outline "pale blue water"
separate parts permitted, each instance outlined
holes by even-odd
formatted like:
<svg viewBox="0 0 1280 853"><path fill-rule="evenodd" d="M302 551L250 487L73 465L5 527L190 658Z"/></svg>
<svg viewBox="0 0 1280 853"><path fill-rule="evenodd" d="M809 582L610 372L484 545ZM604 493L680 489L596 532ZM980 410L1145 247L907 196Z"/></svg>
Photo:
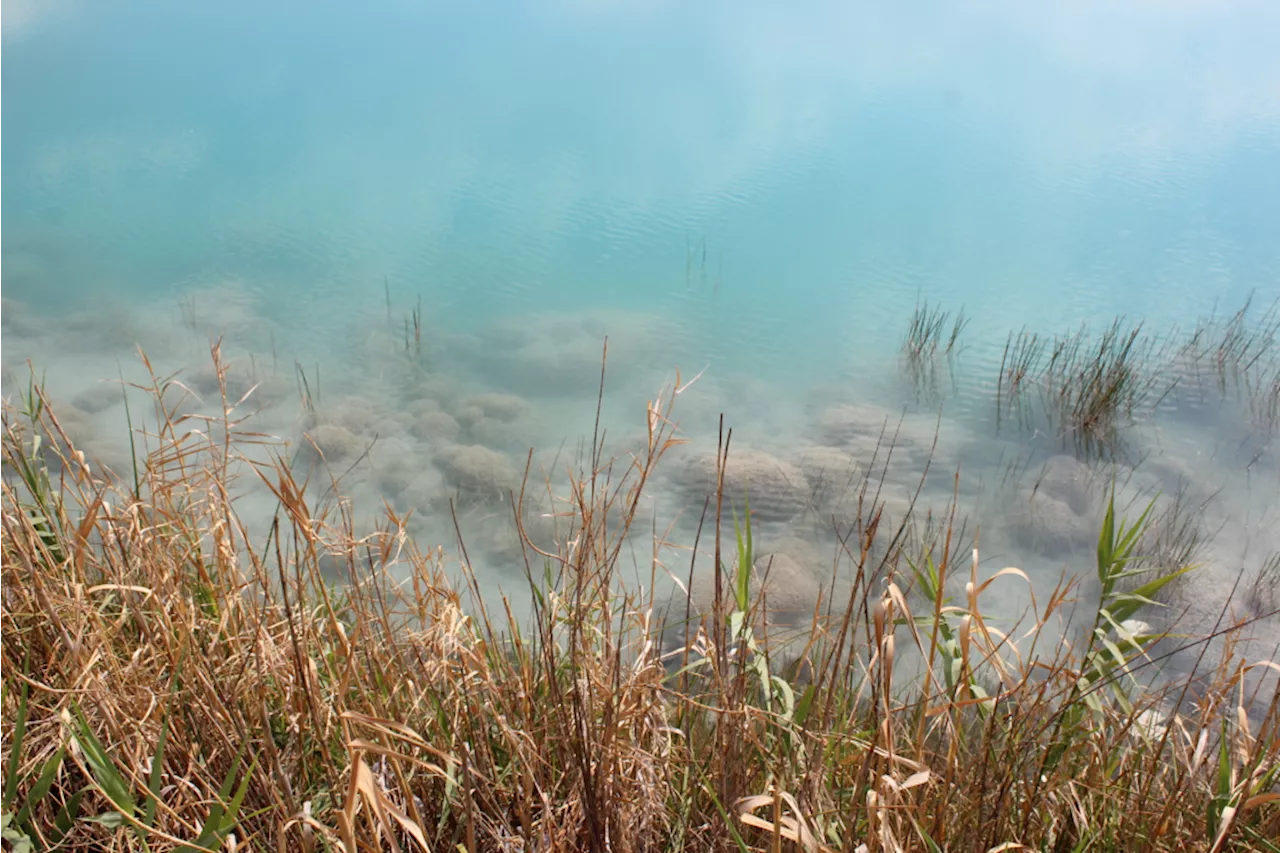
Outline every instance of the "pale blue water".
<svg viewBox="0 0 1280 853"><path fill-rule="evenodd" d="M5 330L5 368L32 354L63 376L112 375L134 334L155 335L158 316L178 327L187 298L205 327L223 321L228 280L245 301L233 322L265 318L275 324L245 345L263 364L272 348L286 368L296 357L378 400L380 368L347 354L382 336L389 290L397 327L420 296L438 362L538 403L566 392L535 357L565 342L537 316L608 311L573 343L571 381L592 376L582 355L609 336L647 371L710 369L709 380L729 382L703 412L732 408L741 431L786 444L786 428L822 395L886 392L910 310L922 297L970 316L956 410L984 426L999 352L1010 329L1058 332L1125 313L1159 331L1237 308L1252 291L1261 305L1280 298L1280 11L1274 2L877 3L815 2L275 3L6 2L3 50L3 296L48 319L89 309L124 325L58 369L66 344ZM1276 493L1253 480L1239 491L1260 531ZM487 330L499 315L534 328L532 347L506 358L512 332ZM1171 424L1161 446L1209 446ZM186 345L168 349L175 361L196 361L204 330Z"/></svg>
<svg viewBox="0 0 1280 853"><path fill-rule="evenodd" d="M382 276L451 317L581 305L660 306L707 321L713 313L734 316L732 339L781 360L892 324L923 294L965 306L984 326L1063 324L1124 311L1166 323L1260 287L1277 292L1280 161L1280 62L1272 49L1280 15L1270 4L1072 4L1070 12L1029 11L1018 3L912 4L894 12L877 4L817 3L794 9L765 3L329 4L178 4L128 2L29 6L6 14L4 53L4 211L6 249L33 228L86 276L119 281L130 293L154 295L198 275L271 276L273 300L382 301ZM715 299L685 281L685 246L705 241ZM13 285L13 298L57 297L45 287Z"/></svg>

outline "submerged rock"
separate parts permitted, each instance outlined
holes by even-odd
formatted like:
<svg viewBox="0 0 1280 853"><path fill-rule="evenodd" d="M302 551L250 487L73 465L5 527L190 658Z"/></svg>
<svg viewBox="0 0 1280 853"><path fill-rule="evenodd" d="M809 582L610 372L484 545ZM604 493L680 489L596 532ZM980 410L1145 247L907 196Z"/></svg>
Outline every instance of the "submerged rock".
<svg viewBox="0 0 1280 853"><path fill-rule="evenodd" d="M331 407L323 409L319 414L321 422L340 427L354 434L375 433L382 419L379 412L379 407L372 401L362 396L354 395L343 398Z"/></svg>
<svg viewBox="0 0 1280 853"><path fill-rule="evenodd" d="M435 404L436 408L447 407L455 401L457 394L457 390L454 384L441 375L435 374L413 375L405 384L403 393L407 399L413 401L410 406L411 411L416 405L430 405Z"/></svg>
<svg viewBox="0 0 1280 853"><path fill-rule="evenodd" d="M447 510L449 487L442 472L433 466L411 468L407 471L411 479L395 497L395 506L402 512L414 511L420 517L442 510Z"/></svg>
<svg viewBox="0 0 1280 853"><path fill-rule="evenodd" d="M413 417L409 425L409 431L412 436L423 441L445 443L451 443L457 440L461 432L461 427L455 418L444 411L437 410L424 412Z"/></svg>
<svg viewBox="0 0 1280 853"><path fill-rule="evenodd" d="M519 489L519 477L515 469L506 456L483 446L451 444L441 448L434 457L434 463L443 475L448 485L457 492L461 503L485 503L504 502L511 491Z"/></svg>
<svg viewBox="0 0 1280 853"><path fill-rule="evenodd" d="M1096 540L1095 521L1078 513L1065 500L1048 494L1039 494L1029 501L1021 503L1011 510L1008 520L1012 537L1016 543L1044 556L1056 558L1065 557L1079 550L1087 548Z"/></svg>
<svg viewBox="0 0 1280 853"><path fill-rule="evenodd" d="M644 368L670 339L672 329L668 320L654 314L598 310L566 313L551 312L498 318L473 345L472 358L511 387L535 389L537 393L594 395L599 387L604 341L609 338L608 369L612 382L618 382Z"/></svg>
<svg viewBox="0 0 1280 853"><path fill-rule="evenodd" d="M375 485L381 496L386 499L394 499L412 483L422 469L430 466L425 460L421 460L416 453L414 443L407 438L393 437L383 440L379 440L371 449L370 455Z"/></svg>
<svg viewBox="0 0 1280 853"><path fill-rule="evenodd" d="M748 503L754 519L764 522L788 522L810 506L809 484L803 472L795 465L760 451L730 451L724 478L724 494L727 506L741 512ZM675 477L689 498L699 504L707 497L716 495L718 480L716 453L712 452L693 457L677 468Z"/></svg>
<svg viewBox="0 0 1280 853"><path fill-rule="evenodd" d="M531 441L531 419L533 407L520 397L509 394L481 394L466 398L460 402L456 412L457 422L473 443L500 446Z"/></svg>
<svg viewBox="0 0 1280 853"><path fill-rule="evenodd" d="M1078 515L1089 514L1098 503L1093 492L1093 473L1087 465L1070 456L1064 454L1052 457L1043 466L1040 476L1033 487L1035 492L1053 497L1064 502Z"/></svg>
<svg viewBox="0 0 1280 853"><path fill-rule="evenodd" d="M522 566L526 556L537 565L541 565L544 558L538 551L560 555L560 543L572 526L570 518L556 518L550 513L527 507L522 517L523 535L509 506L505 511L490 512L486 518L474 522L468 519L461 521L464 536L470 537L477 527L484 540L483 545L488 555L505 567Z"/></svg>
<svg viewBox="0 0 1280 853"><path fill-rule="evenodd" d="M260 372L250 362L242 361L225 366L226 403L231 406L240 406L242 411L254 411L281 401L294 391L294 386L285 379ZM221 390L217 374L212 364L197 369L183 373L181 378L187 386L200 397L203 404L221 410Z"/></svg>
<svg viewBox="0 0 1280 853"><path fill-rule="evenodd" d="M825 588L812 567L788 553L775 552L757 557L749 588L749 603L757 636L767 643L771 656L785 666L790 664L803 649L807 641L821 602L825 600ZM657 613L664 619L664 652L672 653L694 642L701 628L711 629L708 620L714 616L715 594L715 575L708 570L695 575L687 592L677 586ZM732 577L726 573L721 579L722 611L727 614L736 609Z"/></svg>
<svg viewBox="0 0 1280 853"><path fill-rule="evenodd" d="M822 445L815 445L803 449L791 456L790 461L804 474L814 506L820 511L826 511L845 502L849 496L860 489L867 473L864 467L859 465L853 454L839 448Z"/></svg>
<svg viewBox="0 0 1280 853"><path fill-rule="evenodd" d="M915 487L927 470L942 472L958 464L961 450L971 438L966 431L954 424L941 425L934 416L914 415L907 416L879 406L842 404L827 408L819 418L814 434L817 445L842 449L852 455L856 462L878 479Z"/></svg>
<svg viewBox="0 0 1280 853"><path fill-rule="evenodd" d="M1028 468L1003 516L1004 528L1012 543L1044 557L1061 559L1095 545L1104 501L1103 485L1089 466L1070 455L1059 454L1051 457L1040 466Z"/></svg>
<svg viewBox="0 0 1280 853"><path fill-rule="evenodd" d="M366 442L346 428L335 423L321 423L306 431L298 444L298 459L305 464L316 464L327 461L330 465L354 461L363 453L367 446Z"/></svg>
<svg viewBox="0 0 1280 853"><path fill-rule="evenodd" d="M0 300L0 326L6 335L35 339L45 338L49 335L50 327L48 320L33 313L26 304L6 297ZM11 279L9 253L5 252L5 283Z"/></svg>
<svg viewBox="0 0 1280 853"><path fill-rule="evenodd" d="M901 419L900 414L875 405L862 405L840 404L828 408L821 414L816 425L815 438L819 444L834 447L867 449L883 439L886 448L891 441Z"/></svg>
<svg viewBox="0 0 1280 853"><path fill-rule="evenodd" d="M131 464L128 447L120 445L119 440L128 440L127 426L122 417L118 424L107 428L91 415L73 404L52 401L35 428L40 436L40 446L38 455L51 474L64 471L64 459L78 471L81 462L88 464L91 475L99 476L104 468L118 475L124 475L130 470ZM32 424L25 415L18 415L11 426L27 448L31 447ZM5 471L11 470L6 460Z"/></svg>
<svg viewBox="0 0 1280 853"><path fill-rule="evenodd" d="M84 412L91 414L98 414L122 402L124 398L124 390L119 382L100 382L90 386L84 390L74 398L73 405Z"/></svg>

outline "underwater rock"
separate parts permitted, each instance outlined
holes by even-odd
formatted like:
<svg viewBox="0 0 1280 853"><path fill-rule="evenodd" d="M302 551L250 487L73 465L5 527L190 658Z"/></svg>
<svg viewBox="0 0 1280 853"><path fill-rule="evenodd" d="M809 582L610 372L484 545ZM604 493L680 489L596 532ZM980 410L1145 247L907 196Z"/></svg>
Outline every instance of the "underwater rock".
<svg viewBox="0 0 1280 853"><path fill-rule="evenodd" d="M533 407L520 397L509 394L481 394L466 398L460 402L456 412L457 423L464 429L473 443L500 446L516 442L531 440L529 422Z"/></svg>
<svg viewBox="0 0 1280 853"><path fill-rule="evenodd" d="M144 341L143 334L145 327L137 322L137 318L120 303L99 298L97 305L65 315L61 318L59 335L64 349L86 352L102 349L115 352L132 349ZM154 353L155 347L148 345L147 350Z"/></svg>
<svg viewBox="0 0 1280 853"><path fill-rule="evenodd" d="M396 495L395 504L401 512L413 511L420 516L429 515L437 510L447 508L449 489L442 472L433 466L421 468L406 468L411 478L407 485Z"/></svg>
<svg viewBox="0 0 1280 853"><path fill-rule="evenodd" d="M1046 557L1059 558L1089 547L1094 541L1095 533L1093 520L1078 513L1064 500L1049 494L1038 494L1029 501L1021 502L1010 511L1008 518L1011 535L1016 543Z"/></svg>
<svg viewBox="0 0 1280 853"><path fill-rule="evenodd" d="M49 329L45 319L34 314L24 303L8 298L1 298L0 303L0 328L5 334L25 338L42 338L48 335ZM10 262L6 253L4 263L4 277L7 281L10 277Z"/></svg>
<svg viewBox="0 0 1280 853"><path fill-rule="evenodd" d="M482 503L505 502L509 492L519 488L519 476L505 455L483 446L452 444L443 447L435 454L434 463L444 476L448 485L457 491L460 501L464 503Z"/></svg>
<svg viewBox="0 0 1280 853"><path fill-rule="evenodd" d="M0 361L0 394L7 393L18 387L18 375L5 361Z"/></svg>
<svg viewBox="0 0 1280 853"><path fill-rule="evenodd" d="M393 498L403 492L413 480L414 470L398 463L391 463L378 466L375 470L375 480L377 488L384 497Z"/></svg>
<svg viewBox="0 0 1280 853"><path fill-rule="evenodd" d="M377 441L370 450L370 460L372 464L374 484L383 498L393 499L407 488L422 468L429 466L418 458L414 442L404 437L392 437L387 439Z"/></svg>
<svg viewBox="0 0 1280 853"><path fill-rule="evenodd" d="M298 444L298 457L300 462L313 465L324 461L331 465L354 461L367 449L368 443L344 427L333 423L321 423L305 432Z"/></svg>
<svg viewBox="0 0 1280 853"><path fill-rule="evenodd" d="M287 395L289 388L287 383L277 377L265 377L257 376L252 366L242 361L224 365L227 404L234 405L245 399L245 406L254 408L280 400ZM181 373L179 380L188 388L201 397L203 403L207 405L220 405L221 391L218 375L212 363Z"/></svg>
<svg viewBox="0 0 1280 853"><path fill-rule="evenodd" d="M339 400L332 408L323 409L320 413L321 423L340 427L354 434L375 433L380 422L379 407L372 401L362 396L352 395Z"/></svg>
<svg viewBox="0 0 1280 853"><path fill-rule="evenodd" d="M1093 473L1087 465L1068 455L1060 454L1049 459L1042 468L1034 489L1037 495L1041 494L1056 498L1069 506L1073 512L1079 515L1087 515L1097 503L1092 493Z"/></svg>
<svg viewBox="0 0 1280 853"><path fill-rule="evenodd" d="M475 521L469 519L459 520L464 536L470 539L471 531L479 527L479 531L484 537L484 546L487 554L496 561L507 566L524 565L525 551L531 542L533 548L551 554L560 554L559 543L561 536L570 529L570 518L557 519L550 513L526 509L523 515L522 524L529 543L524 542L511 509L505 511L491 512L483 519ZM540 566L544 558L534 550L530 550L528 558ZM562 529L557 530L557 520Z"/></svg>
<svg viewBox="0 0 1280 853"><path fill-rule="evenodd" d="M100 382L88 387L74 398L72 405L84 412L91 414L98 414L123 401L124 390L120 384L115 382Z"/></svg>
<svg viewBox="0 0 1280 853"><path fill-rule="evenodd" d="M856 493L861 486L866 474L852 454L835 447L823 445L815 445L801 449L790 457L790 461L803 473L809 487L814 506L824 510L831 506L839 504L851 493Z"/></svg>
<svg viewBox="0 0 1280 853"><path fill-rule="evenodd" d="M458 414L460 422L470 425L476 420L485 419L495 419L504 423L510 423L527 414L531 408L527 402L515 395L491 393L470 396L461 401Z"/></svg>
<svg viewBox="0 0 1280 853"><path fill-rule="evenodd" d="M89 464L91 473L95 476L104 468L117 474L124 474L132 463L127 450L112 442L115 432L102 430L101 425L88 413L72 404L53 401L40 421L38 429L41 438L40 459L52 474L64 470L64 459L70 459L78 452L84 454L84 461ZM22 436L24 442L30 441L32 424L24 417L19 415L14 424L15 430ZM122 419L118 435L127 437L127 428ZM50 412L66 439L51 425Z"/></svg>
<svg viewBox="0 0 1280 853"><path fill-rule="evenodd" d="M852 454L859 463L885 479L903 483L917 483L927 468L954 467L975 438L968 430L953 422L940 422L935 415L904 415L879 406L841 404L827 408L819 418L814 433L817 444L844 449Z"/></svg>
<svg viewBox="0 0 1280 853"><path fill-rule="evenodd" d="M823 595L823 586L812 570L791 555L778 552L757 557L749 589L750 604L753 608L754 626L768 642L771 654L785 665L802 650L814 620L815 612ZM663 634L664 652L671 652L693 641L704 621L713 615L715 599L715 577L708 570L695 575L687 594L678 586L673 589L667 602L656 611L665 622ZM723 575L721 593L725 614L734 610L732 577Z"/></svg>
<svg viewBox="0 0 1280 853"><path fill-rule="evenodd" d="M403 392L405 399L411 401L409 409L416 412L415 406L428 406L433 403L438 408L451 406L457 397L457 390L454 383L439 375L423 373L415 375L405 384Z"/></svg>
<svg viewBox="0 0 1280 853"><path fill-rule="evenodd" d="M412 417L415 418L425 414L442 411L443 407L441 403L438 399L431 397L424 397L424 398L412 400L405 409L406 413Z"/></svg>
<svg viewBox="0 0 1280 853"><path fill-rule="evenodd" d="M761 537L756 546L757 553L761 555L775 555L782 554L794 559L816 575L830 572L835 551L835 545L831 542L831 550L819 546L813 537L784 533L776 537Z"/></svg>
<svg viewBox="0 0 1280 853"><path fill-rule="evenodd" d="M462 429L456 419L444 411L437 410L424 412L415 416L409 426L409 433L414 437L423 441L446 443L454 443L458 438Z"/></svg>
<svg viewBox="0 0 1280 853"><path fill-rule="evenodd" d="M819 416L815 432L816 441L822 445L847 448L856 447L861 450L872 448L883 439L884 446L888 446L898 428L902 415L878 406L868 405L839 404L828 408Z"/></svg>
<svg viewBox="0 0 1280 853"><path fill-rule="evenodd" d="M203 283L187 289L180 298L183 332L199 339L221 338L225 348L232 347L242 351L269 352L276 337L284 337L283 332L276 322L267 318L260 296L264 289L260 283L248 283L235 279Z"/></svg>
<svg viewBox="0 0 1280 853"><path fill-rule="evenodd" d="M512 387L535 389L538 394L548 393L594 395L599 388L604 340L609 339L608 369L611 382L618 382L650 363L669 339L670 322L659 316L637 312L599 310L567 313L550 312L497 319L473 346L472 360L489 365L489 369Z"/></svg>
<svg viewBox="0 0 1280 853"><path fill-rule="evenodd" d="M749 505L754 519L764 522L785 522L794 518L810 506L809 484L804 474L797 466L760 451L730 451L724 477L724 491L727 508L743 509L745 500ZM711 452L694 457L679 465L674 475L690 499L701 505L705 498L716 494L718 477L716 453Z"/></svg>

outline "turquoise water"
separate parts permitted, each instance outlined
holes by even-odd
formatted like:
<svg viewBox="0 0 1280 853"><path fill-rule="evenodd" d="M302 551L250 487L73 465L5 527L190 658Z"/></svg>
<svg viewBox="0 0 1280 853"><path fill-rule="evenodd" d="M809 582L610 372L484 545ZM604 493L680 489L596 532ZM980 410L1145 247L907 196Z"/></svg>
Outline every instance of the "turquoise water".
<svg viewBox="0 0 1280 853"><path fill-rule="evenodd" d="M912 308L924 299L971 318L943 412L960 436L945 464L963 466L981 486L973 499L999 531L996 465L1025 453L1035 467L1062 448L991 432L991 394L1007 333L1022 327L1055 334L1124 314L1159 334L1237 309L1252 292L1263 309L1280 297L1280 8L1271 2L910 3L301 3L27 2L5 3L3 48L3 277L6 395L29 357L48 370L53 391L70 400L132 360L136 342L166 366L194 368L207 358L207 334L228 332L227 349L284 388L264 420L296 448L303 430L293 362L323 375L323 409L364 412L352 434L379 434L395 468L443 466L436 438L416 435L404 386L403 321L422 300L428 371L453 389L440 397L468 440L521 460L520 447L555 448L590 430L600 347L611 338L611 412L622 435L643 428L643 405L675 368L706 375L688 404L688 432L704 438L724 411L745 441L779 456L812 441L824 407L854 401L937 416L904 388L898 354ZM1280 481L1269 432L1229 414L1191 422L1173 416L1134 427L1140 451L1215 497L1217 591L1280 548L1275 527ZM458 399L484 390L518 394L531 407L527 433L467 427ZM1067 558L1014 544L992 556L1055 574ZM120 409L85 405L83 421L109 455ZM369 503L402 493L377 469L351 487Z"/></svg>

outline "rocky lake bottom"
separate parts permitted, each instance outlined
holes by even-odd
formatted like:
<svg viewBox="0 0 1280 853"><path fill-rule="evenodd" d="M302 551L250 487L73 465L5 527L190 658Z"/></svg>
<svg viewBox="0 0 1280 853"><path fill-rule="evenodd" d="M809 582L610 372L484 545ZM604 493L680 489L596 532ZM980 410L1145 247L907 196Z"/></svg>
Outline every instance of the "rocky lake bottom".
<svg viewBox="0 0 1280 853"><path fill-rule="evenodd" d="M726 537L749 502L755 548L776 625L808 625L821 598L829 605L849 589L858 542L878 516L877 549L899 532L904 555L917 558L955 510L955 555L978 549L981 577L1013 565L1028 574L1032 589L1007 577L984 594L983 607L998 625L1018 626L1034 592L1046 593L1066 575L1080 577L1078 613L1093 614L1095 546L1110 487L1122 512L1132 518L1154 500L1147 566L1196 565L1143 620L1194 637L1235 621L1249 622L1234 652L1250 659L1274 659L1280 646L1280 456L1271 440L1274 427L1233 397L1183 383L1123 431L1123 452L1095 459L1044 426L996 423L992 383L960 371L945 394L923 394L903 369L899 352L850 375L781 382L715 366L683 371L673 414L679 439L646 487L630 531L627 584L650 590L660 611L683 610L686 585L695 608L708 602L717 456L724 429L733 429L724 480ZM419 546L459 553L459 534L487 601L521 603L530 551L516 527L516 502L530 545L553 553L567 542L571 472L589 464L595 435L620 476L647 446L646 406L677 378L670 326L657 316L606 310L497 318L468 330L404 327L375 315L349 319L344 336L306 343L306 357L291 351L301 333L265 316L246 291L228 284L195 294L179 305L102 307L50 316L6 300L3 310L5 396L12 403L29 384L28 359L46 388L62 428L95 464L125 476L131 465L125 398L140 446L150 400L130 383L147 384L140 350L158 376L173 378L165 402L184 414L221 416L221 391L209 348L218 339L236 430L267 442L245 450L249 458L277 453L303 478L316 505L347 501L358 532L373 527L387 510L400 515ZM253 477L242 471L238 506L251 534L263 535L275 509L275 498ZM1200 650L1195 646L1160 663L1161 677L1185 674ZM970 560L964 555L955 574L961 595ZM607 337L609 346L601 392L601 359Z"/></svg>

